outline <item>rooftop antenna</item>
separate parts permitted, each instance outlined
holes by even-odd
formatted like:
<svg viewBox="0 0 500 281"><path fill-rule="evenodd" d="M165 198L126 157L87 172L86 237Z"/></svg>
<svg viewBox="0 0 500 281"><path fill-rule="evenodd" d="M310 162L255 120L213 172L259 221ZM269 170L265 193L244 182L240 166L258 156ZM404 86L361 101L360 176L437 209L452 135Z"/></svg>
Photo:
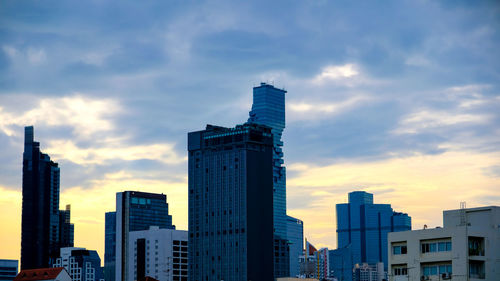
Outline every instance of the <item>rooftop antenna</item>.
<svg viewBox="0 0 500 281"><path fill-rule="evenodd" d="M460 202L460 226L462 226L466 225L466 202L464 201L465 202Z"/></svg>

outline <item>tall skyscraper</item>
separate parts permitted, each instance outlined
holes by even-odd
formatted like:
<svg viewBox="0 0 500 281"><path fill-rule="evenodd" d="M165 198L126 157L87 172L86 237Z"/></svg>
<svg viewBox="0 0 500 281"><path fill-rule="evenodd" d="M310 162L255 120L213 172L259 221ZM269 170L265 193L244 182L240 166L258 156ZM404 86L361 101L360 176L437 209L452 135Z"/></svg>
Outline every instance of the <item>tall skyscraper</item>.
<svg viewBox="0 0 500 281"><path fill-rule="evenodd" d="M289 255L289 249L287 235L286 193L286 171L284 165L282 146L283 146L282 133L285 127L285 95L286 91L265 83L261 83L261 85L253 88L253 100L252 109L249 114L248 122L253 123L262 124L270 127L273 135L273 192L274 190L273 201L274 231L275 237L274 241L275 257L275 277L284 277L288 276L290 272Z"/></svg>
<svg viewBox="0 0 500 281"><path fill-rule="evenodd" d="M116 212L105 212L105 243L104 266L104 279L107 281L115 281L115 270L116 248Z"/></svg>
<svg viewBox="0 0 500 281"><path fill-rule="evenodd" d="M336 205L337 217L337 226L338 248L349 248L351 252L353 264L359 264L366 263L374 265L382 261L386 270L388 261L387 250L387 237L389 232L404 231L411 230L411 218L407 214L394 212L390 204L373 204L373 194L362 191L357 191L349 193L349 203L339 204Z"/></svg>
<svg viewBox="0 0 500 281"><path fill-rule="evenodd" d="M73 229L69 219L70 214L59 210L60 176L60 170L57 163L51 161L49 155L45 154L40 151L40 143L34 141L34 130L33 126L25 127L25 138L23 158L23 188L22 217L21 250L21 269L46 268L50 266L51 258L58 255L59 249L64 243L69 244L73 241ZM62 216L64 218L64 222L59 221Z"/></svg>
<svg viewBox="0 0 500 281"><path fill-rule="evenodd" d="M303 234L303 221L287 215L287 236L289 243L289 248L290 270L289 277L295 277L300 274L300 270L299 257L303 255L303 243L304 239Z"/></svg>
<svg viewBox="0 0 500 281"><path fill-rule="evenodd" d="M148 229L152 226L156 226L167 229L176 229L172 222L172 217L168 212L168 205L166 195L133 191L125 191L116 194L116 236L115 281L121 281L130 280L127 275L129 266L128 261L128 246L129 232Z"/></svg>
<svg viewBox="0 0 500 281"><path fill-rule="evenodd" d="M271 128L262 125L249 123L230 128L207 125L206 130L188 133L188 141L189 239L189 281L221 281L257 280L268 281L274 280L273 257L273 139Z"/></svg>

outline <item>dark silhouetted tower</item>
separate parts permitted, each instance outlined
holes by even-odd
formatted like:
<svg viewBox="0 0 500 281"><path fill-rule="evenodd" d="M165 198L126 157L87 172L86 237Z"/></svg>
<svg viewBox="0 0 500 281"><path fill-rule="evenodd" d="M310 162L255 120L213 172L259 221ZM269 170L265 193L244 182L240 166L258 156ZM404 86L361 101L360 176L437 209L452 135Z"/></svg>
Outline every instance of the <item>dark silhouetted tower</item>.
<svg viewBox="0 0 500 281"><path fill-rule="evenodd" d="M274 280L273 255L273 136L269 126L249 123L230 128L207 125L206 130L188 133L188 142L189 236L189 247L189 280L220 281L258 280L265 281Z"/></svg>
<svg viewBox="0 0 500 281"><path fill-rule="evenodd" d="M33 126L25 127L25 138L23 158L23 183L22 222L21 245L21 269L46 268L50 266L50 258L58 255L60 246L73 246L73 227L70 223L70 213L69 209L65 211L59 211L60 175L60 170L57 163L53 162L47 154L41 153L39 142L34 142L34 130Z"/></svg>

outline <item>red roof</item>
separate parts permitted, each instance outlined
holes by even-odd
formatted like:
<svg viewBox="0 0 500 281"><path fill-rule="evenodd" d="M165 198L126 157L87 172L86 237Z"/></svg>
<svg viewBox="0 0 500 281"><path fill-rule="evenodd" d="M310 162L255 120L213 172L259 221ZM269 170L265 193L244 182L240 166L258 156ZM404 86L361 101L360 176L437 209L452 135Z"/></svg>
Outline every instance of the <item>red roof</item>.
<svg viewBox="0 0 500 281"><path fill-rule="evenodd" d="M45 280L56 279L59 274L60 274L63 269L64 271L64 267L59 267L55 268L47 268L35 269L23 270L17 275L13 281L24 281Z"/></svg>

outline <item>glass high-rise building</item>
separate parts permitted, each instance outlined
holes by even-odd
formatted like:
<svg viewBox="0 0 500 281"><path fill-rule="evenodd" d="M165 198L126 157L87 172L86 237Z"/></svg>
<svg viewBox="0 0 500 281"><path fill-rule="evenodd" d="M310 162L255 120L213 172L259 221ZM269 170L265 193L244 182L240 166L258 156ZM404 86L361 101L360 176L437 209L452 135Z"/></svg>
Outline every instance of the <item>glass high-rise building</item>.
<svg viewBox="0 0 500 281"><path fill-rule="evenodd" d="M261 85L253 88L253 101L252 108L249 114L248 122L266 125L272 128L273 140L273 205L275 243L275 277L284 277L288 276L290 272L289 255L289 248L287 236L286 192L286 171L284 165L282 146L283 146L282 133L285 127L285 95L286 91L265 83L261 83Z"/></svg>
<svg viewBox="0 0 500 281"><path fill-rule="evenodd" d="M116 212L105 212L105 243L104 266L104 279L107 281L115 281L115 270L116 248Z"/></svg>
<svg viewBox="0 0 500 281"><path fill-rule="evenodd" d="M289 277L295 277L300 274L300 270L299 257L303 255L303 248L304 250L303 243L304 240L303 235L303 220L298 219L287 215L287 236L289 243L289 258L290 270Z"/></svg>
<svg viewBox="0 0 500 281"><path fill-rule="evenodd" d="M59 211L60 177L60 169L57 163L51 161L49 155L45 154L40 151L40 143L34 141L34 130L33 126L25 127L25 135L23 159L23 168L22 191L23 195L22 208L21 253L21 269L25 269L46 268L50 266L53 257L58 256L60 246L72 246L73 236L73 226L70 222L70 211Z"/></svg>
<svg viewBox="0 0 500 281"><path fill-rule="evenodd" d="M148 229L152 226L156 226L167 229L176 229L172 222L172 217L168 211L167 195L161 194L149 193L134 191L126 191L116 193L116 242L115 265L115 280L118 281L132 280L127 276L129 265L127 261L128 254L128 244L129 232Z"/></svg>
<svg viewBox="0 0 500 281"><path fill-rule="evenodd" d="M230 128L207 125L206 130L188 133L188 152L189 238L188 270L189 281L226 281L255 280L270 281L274 280L273 251L273 142L272 129L262 125L249 123Z"/></svg>
<svg viewBox="0 0 500 281"><path fill-rule="evenodd" d="M352 261L352 265L366 263L373 265L383 261L386 271L388 262L387 249L387 237L389 232L404 231L411 230L411 217L403 213L394 212L390 204L373 204L373 194L362 191L349 192L349 203L339 204L336 205L337 217L337 226L338 248L349 248Z"/></svg>

